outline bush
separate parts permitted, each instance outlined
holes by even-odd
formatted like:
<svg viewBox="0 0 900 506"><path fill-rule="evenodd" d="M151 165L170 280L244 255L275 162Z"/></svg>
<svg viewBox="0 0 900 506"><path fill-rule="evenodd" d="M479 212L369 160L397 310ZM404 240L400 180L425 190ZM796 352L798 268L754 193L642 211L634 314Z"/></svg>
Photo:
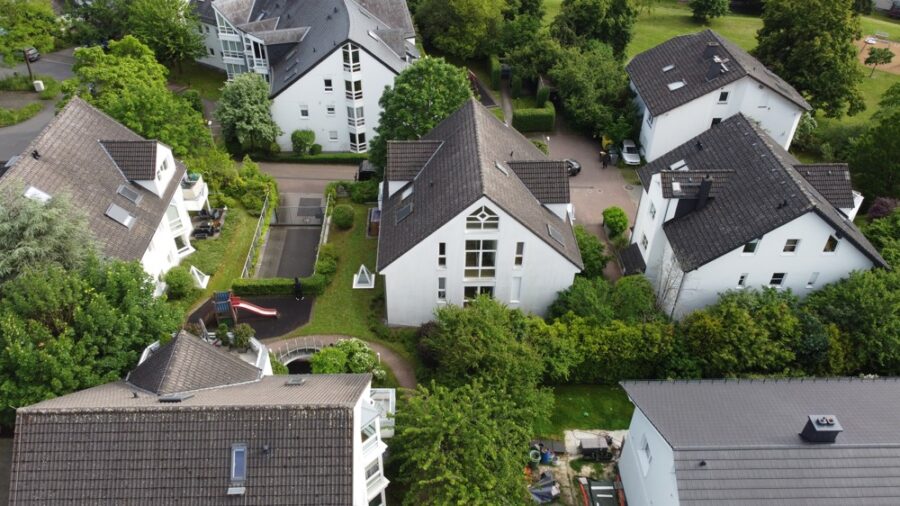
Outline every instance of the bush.
<svg viewBox="0 0 900 506"><path fill-rule="evenodd" d="M870 220L876 220L891 215L896 208L900 205L900 201L885 197L879 197L873 202L868 211L867 216Z"/></svg>
<svg viewBox="0 0 900 506"><path fill-rule="evenodd" d="M628 218L625 212L620 207L612 206L603 211L604 224L608 230L611 239L620 236L628 227Z"/></svg>
<svg viewBox="0 0 900 506"><path fill-rule="evenodd" d="M315 143L310 147L309 154L314 156L318 155L322 153L322 146L319 144L315 144Z"/></svg>
<svg viewBox="0 0 900 506"><path fill-rule="evenodd" d="M183 266L177 266L168 271L165 276L164 280L167 286L167 294L169 299L174 300L182 299L189 295L194 289L194 281L187 267Z"/></svg>
<svg viewBox="0 0 900 506"><path fill-rule="evenodd" d="M337 268L337 260L333 257L328 256L320 254L316 262L315 267L315 273L321 275L329 277L335 273Z"/></svg>
<svg viewBox="0 0 900 506"><path fill-rule="evenodd" d="M604 269L610 258L604 254L605 248L602 242L594 235L586 231L582 225L577 225L574 230L576 241L580 250L584 266L581 275L588 278L597 278L602 276Z"/></svg>
<svg viewBox="0 0 900 506"><path fill-rule="evenodd" d="M289 369L282 362L278 360L274 353L269 352L269 359L272 367L273 375L286 375L290 374Z"/></svg>
<svg viewBox="0 0 900 506"><path fill-rule="evenodd" d="M335 224L340 230L347 230L352 228L354 219L354 210L352 206L346 204L342 204L335 207L333 212L332 219Z"/></svg>
<svg viewBox="0 0 900 506"><path fill-rule="evenodd" d="M547 102L545 107L541 108L526 108L513 110L513 127L522 132L545 132L554 130L556 112L552 102Z"/></svg>
<svg viewBox="0 0 900 506"><path fill-rule="evenodd" d="M202 114L204 112L203 107L201 96L199 91L192 89L184 91L180 96L190 105L193 110Z"/></svg>
<svg viewBox="0 0 900 506"><path fill-rule="evenodd" d="M244 296L273 295L292 295L294 292L294 280L290 278L241 278L233 281L231 288L235 295ZM312 276L301 278L301 281L305 295L321 295L330 282L329 278L320 274L313 274Z"/></svg>
<svg viewBox="0 0 900 506"><path fill-rule="evenodd" d="M230 344L231 347L240 350L245 350L249 348L249 339L255 336L255 331L251 326L245 323L242 323L235 326L232 333L233 337Z"/></svg>
<svg viewBox="0 0 900 506"><path fill-rule="evenodd" d="M230 339L227 325L221 322L218 326L215 332L215 335L218 341L226 345L230 345Z"/></svg>
<svg viewBox="0 0 900 506"><path fill-rule="evenodd" d="M370 202L374 202L378 200L378 181L371 179L367 181L354 182L348 185L348 192L352 201L356 203L362 204Z"/></svg>
<svg viewBox="0 0 900 506"><path fill-rule="evenodd" d="M315 144L315 133L311 130L294 130L291 135L291 140L293 152L300 155L308 155L313 144Z"/></svg>
<svg viewBox="0 0 900 506"><path fill-rule="evenodd" d="M538 108L544 108L549 98L550 88L539 83L536 95L536 104Z"/></svg>
<svg viewBox="0 0 900 506"><path fill-rule="evenodd" d="M513 73L510 80L511 92L512 98L519 98L522 96L523 88L523 81L521 75L518 73Z"/></svg>
<svg viewBox="0 0 900 506"><path fill-rule="evenodd" d="M531 139L532 144L543 153L546 155L549 155L549 149L548 145L544 142L540 140L535 139Z"/></svg>
<svg viewBox="0 0 900 506"><path fill-rule="evenodd" d="M490 76L490 85L493 90L500 90L501 80L501 65L497 56L492 54L489 58Z"/></svg>
<svg viewBox="0 0 900 506"><path fill-rule="evenodd" d="M17 124L25 121L39 114L45 105L39 102L35 102L26 105L18 109L12 109L0 108L0 127L4 127Z"/></svg>

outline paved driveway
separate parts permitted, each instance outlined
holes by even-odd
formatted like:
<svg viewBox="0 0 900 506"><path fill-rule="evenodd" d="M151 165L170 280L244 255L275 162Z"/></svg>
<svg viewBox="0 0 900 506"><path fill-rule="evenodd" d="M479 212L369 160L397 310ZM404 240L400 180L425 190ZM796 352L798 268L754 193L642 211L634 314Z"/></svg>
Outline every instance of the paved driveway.
<svg viewBox="0 0 900 506"><path fill-rule="evenodd" d="M324 165L260 162L259 165L262 171L274 176L278 184L279 191L283 193L315 193L322 194L329 182L339 180L353 180L357 170L357 165Z"/></svg>
<svg viewBox="0 0 900 506"><path fill-rule="evenodd" d="M73 77L72 66L74 63L73 48L69 48L43 55L40 60L31 64L33 73L49 75L58 80L64 80ZM0 68L0 79L17 73L21 75L27 75L27 68L24 62L10 68Z"/></svg>

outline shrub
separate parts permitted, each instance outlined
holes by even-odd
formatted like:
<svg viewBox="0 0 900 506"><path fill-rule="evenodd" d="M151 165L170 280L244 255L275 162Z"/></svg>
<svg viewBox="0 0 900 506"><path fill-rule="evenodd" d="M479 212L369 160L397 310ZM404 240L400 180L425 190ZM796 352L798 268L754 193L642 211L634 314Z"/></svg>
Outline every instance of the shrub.
<svg viewBox="0 0 900 506"><path fill-rule="evenodd" d="M625 212L620 207L612 206L603 211L604 224L608 230L611 239L620 236L628 227L628 218Z"/></svg>
<svg viewBox="0 0 900 506"><path fill-rule="evenodd" d="M891 215L896 208L900 205L900 200L884 197L879 197L873 202L868 211L867 216L870 220L876 220Z"/></svg>
<svg viewBox="0 0 900 506"><path fill-rule="evenodd" d="M522 76L518 73L513 73L510 80L511 92L512 98L519 98L522 96L523 86Z"/></svg>
<svg viewBox="0 0 900 506"><path fill-rule="evenodd" d="M218 341L226 345L230 345L230 339L227 325L221 322L218 326L215 332L215 335Z"/></svg>
<svg viewBox="0 0 900 506"><path fill-rule="evenodd" d="M603 244L597 237L590 233L581 225L577 225L574 231L577 244L581 253L584 265L584 269L580 275L589 278L594 278L601 277L604 269L610 258L605 255L605 248Z"/></svg>
<svg viewBox="0 0 900 506"><path fill-rule="evenodd" d="M241 350L245 350L249 348L249 342L250 338L255 336L255 331L251 326L245 323L242 323L235 326L233 330L233 336L230 345L233 348Z"/></svg>
<svg viewBox="0 0 900 506"><path fill-rule="evenodd" d="M319 255L315 265L315 273L325 276L329 276L333 275L336 271L337 267L337 263L336 258L325 255Z"/></svg>
<svg viewBox="0 0 900 506"><path fill-rule="evenodd" d="M549 155L549 149L548 145L544 142L540 140L535 139L531 139L532 144L543 153L546 155Z"/></svg>
<svg viewBox="0 0 900 506"><path fill-rule="evenodd" d="M274 295L292 295L294 292L294 280L290 278L242 278L234 280L231 287L234 294L241 296ZM305 295L321 295L330 282L330 278L317 273L305 278L301 278L301 281Z"/></svg>
<svg viewBox="0 0 900 506"><path fill-rule="evenodd" d="M348 191L351 199L354 203L364 204L365 203L378 201L378 181L371 179L366 181L355 182L349 185Z"/></svg>
<svg viewBox="0 0 900 506"><path fill-rule="evenodd" d="M342 230L348 230L353 226L354 216L354 210L352 206L345 204L335 206L332 217L333 221L338 228Z"/></svg>
<svg viewBox="0 0 900 506"><path fill-rule="evenodd" d="M492 54L489 58L490 74L490 85L493 90L500 90L501 78L501 65L497 56Z"/></svg>
<svg viewBox="0 0 900 506"><path fill-rule="evenodd" d="M556 113L552 102L547 102L545 107L541 108L526 108L514 110L513 117L513 127L522 132L538 132L551 131L554 129Z"/></svg>
<svg viewBox="0 0 900 506"><path fill-rule="evenodd" d="M538 108L544 108L549 98L550 88L539 83L536 95L536 104Z"/></svg>
<svg viewBox="0 0 900 506"><path fill-rule="evenodd" d="M0 108L0 127L3 127L17 124L25 121L39 114L45 105L39 102L35 102L26 105L18 109L12 109Z"/></svg>
<svg viewBox="0 0 900 506"><path fill-rule="evenodd" d="M168 298L174 300L182 299L190 294L194 289L194 282L187 267L183 266L177 266L168 271L163 279L167 285L167 290Z"/></svg>
<svg viewBox="0 0 900 506"><path fill-rule="evenodd" d="M326 256L331 258L336 261L340 258L335 246L333 243L328 243L321 246L319 250L319 258Z"/></svg>
<svg viewBox="0 0 900 506"><path fill-rule="evenodd" d="M193 110L202 114L204 112L203 107L201 96L198 90L190 89L185 91L180 96L190 105Z"/></svg>
<svg viewBox="0 0 900 506"><path fill-rule="evenodd" d="M294 130L291 135L291 140L293 152L300 155L308 155L312 146L315 144L315 133L311 130Z"/></svg>
<svg viewBox="0 0 900 506"><path fill-rule="evenodd" d="M269 352L269 359L272 367L273 375L286 375L290 374L289 369L282 362L278 360L274 353Z"/></svg>
<svg viewBox="0 0 900 506"><path fill-rule="evenodd" d="M314 156L322 153L322 146L319 144L314 143L310 148L309 153L309 154Z"/></svg>

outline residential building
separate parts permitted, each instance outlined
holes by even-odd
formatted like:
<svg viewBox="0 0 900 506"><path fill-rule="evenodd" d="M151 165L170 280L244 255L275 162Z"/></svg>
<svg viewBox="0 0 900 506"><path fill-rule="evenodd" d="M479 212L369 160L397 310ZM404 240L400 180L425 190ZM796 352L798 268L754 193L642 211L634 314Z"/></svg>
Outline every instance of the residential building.
<svg viewBox="0 0 900 506"><path fill-rule="evenodd" d="M388 323L396 325L419 325L433 319L435 310L448 304L461 305L480 294L488 294L511 307L542 315L560 291L568 288L583 265L573 231L574 210L570 202L567 173L564 161L551 161L526 138L496 118L474 99L470 100L418 141L390 141L382 191L377 271L385 277Z"/></svg>
<svg viewBox="0 0 900 506"><path fill-rule="evenodd" d="M379 100L384 89L393 85L394 77L418 57L412 20L405 0L257 0L191 0L201 20L198 28L205 37L207 54L200 61L225 70L229 80L241 73L256 72L270 83L273 118L284 133L276 140L283 151L292 150L290 134L296 130L313 130L323 150L365 152L378 124L381 112Z"/></svg>
<svg viewBox="0 0 900 506"><path fill-rule="evenodd" d="M741 113L757 123L784 149L788 149L803 113L812 109L800 93L741 48L710 29L695 34L678 36L635 56L626 67L642 118L640 140L646 161L652 161L731 116Z"/></svg>
<svg viewBox="0 0 900 506"><path fill-rule="evenodd" d="M268 353L261 344L244 359L183 332L164 345L147 351L139 365L122 381L113 382L18 409L13 449L10 505L103 504L303 504L353 506L384 505L385 479L382 458L386 445L381 441L378 411L370 398L371 374L272 376L260 367L259 357L267 363Z"/></svg>
<svg viewBox="0 0 900 506"><path fill-rule="evenodd" d="M723 506L900 505L900 437L895 422L900 416L900 383L897 378L872 379L832 378L828 379L659 381L625 382L621 383L635 407L618 466L629 506Z"/></svg>
<svg viewBox="0 0 900 506"><path fill-rule="evenodd" d="M106 256L140 263L157 284L157 294L166 288L162 280L165 273L194 251L190 241L192 228L189 210L198 210L207 205L208 188L200 177L187 178L185 166L173 157L171 148L158 141L144 139L102 112L76 97L72 99L20 156L10 162L10 166L0 178L0 190L21 191L30 198L44 201L59 195L66 195L74 207L84 213L88 221L89 231Z"/></svg>
<svg viewBox="0 0 900 506"><path fill-rule="evenodd" d="M655 287L661 307L675 318L715 302L721 292L764 286L790 290L802 297L855 271L888 266L873 246L852 222L864 198L852 189L848 167L844 164L802 164L751 120L739 113L639 169L643 191L631 239L628 272L644 271Z"/></svg>

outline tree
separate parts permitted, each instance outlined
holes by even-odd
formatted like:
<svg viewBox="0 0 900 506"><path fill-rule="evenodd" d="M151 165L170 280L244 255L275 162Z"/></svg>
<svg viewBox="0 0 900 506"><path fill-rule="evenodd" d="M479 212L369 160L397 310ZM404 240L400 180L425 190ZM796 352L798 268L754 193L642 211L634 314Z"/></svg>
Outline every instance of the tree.
<svg viewBox="0 0 900 506"><path fill-rule="evenodd" d="M690 0L689 5L692 10L694 19L700 23L707 24L714 18L723 16L729 13L729 0Z"/></svg>
<svg viewBox="0 0 900 506"><path fill-rule="evenodd" d="M552 34L565 46L582 46L589 41L599 41L610 46L617 58L622 58L626 48L632 37L632 29L638 15L632 0L563 0L560 11L551 26Z"/></svg>
<svg viewBox="0 0 900 506"><path fill-rule="evenodd" d="M383 367L379 365L376 355L366 343L356 338L339 340L335 345L323 349L313 355L310 361L313 374L360 373L372 373L376 379L382 379L387 375Z"/></svg>
<svg viewBox="0 0 900 506"><path fill-rule="evenodd" d="M900 207L895 207L891 213L881 218L872 220L862 227L866 236L881 253L885 260L895 268L900 267Z"/></svg>
<svg viewBox="0 0 900 506"><path fill-rule="evenodd" d="M72 23L72 30L75 40L82 44L90 45L122 38L126 33L126 27L129 15L130 0L93 0L89 1L65 1L65 13Z"/></svg>
<svg viewBox="0 0 900 506"><path fill-rule="evenodd" d="M865 64L872 65L872 70L869 77L872 77L877 66L891 63L894 55L890 48L885 48L869 47L869 54L865 60Z"/></svg>
<svg viewBox="0 0 900 506"><path fill-rule="evenodd" d="M133 0L128 11L128 26L130 33L150 47L160 61L169 65L176 64L180 66L182 61L202 56L206 52L202 35L197 30L199 21L190 3L183 0Z"/></svg>
<svg viewBox="0 0 900 506"><path fill-rule="evenodd" d="M531 428L510 415L523 411L515 398L476 382L453 389L433 383L429 388L420 385L403 410L397 410L397 435L392 440L392 451L400 462L399 481L408 487L403 504L409 506L424 504L524 504L526 490L523 469L527 463L526 449L532 434Z"/></svg>
<svg viewBox="0 0 900 506"><path fill-rule="evenodd" d="M644 276L638 275L623 277L616 281L610 302L616 319L631 323L644 322L655 320L665 320L663 315L656 306L656 298L651 282Z"/></svg>
<svg viewBox="0 0 900 506"><path fill-rule="evenodd" d="M602 277L603 271L611 258L605 255L605 246L597 237L586 230L583 225L576 225L574 229L575 238L579 248L584 266L580 276L590 278Z"/></svg>
<svg viewBox="0 0 900 506"><path fill-rule="evenodd" d="M507 0L507 5L505 11L507 18L510 19L520 16L527 16L539 19L542 19L545 13L545 8L543 0Z"/></svg>
<svg viewBox="0 0 900 506"><path fill-rule="evenodd" d="M383 168L387 160L387 140L409 140L416 139L425 134L458 109L473 95L464 70L451 64L440 58L425 57L416 61L404 70L395 78L393 87L385 89L379 101L382 111L380 121L370 147L369 160L378 167Z"/></svg>
<svg viewBox="0 0 900 506"><path fill-rule="evenodd" d="M66 195L56 195L44 204L24 197L20 185L14 184L0 191L0 258L0 283L17 277L32 267L56 265L68 270L79 268L97 252L84 215L81 211L72 207Z"/></svg>
<svg viewBox="0 0 900 506"><path fill-rule="evenodd" d="M0 54L5 64L10 65L23 61L23 51L26 47L33 46L43 53L52 51L55 44L55 37L59 32L59 26L49 0L0 0L0 27L4 28L4 32L0 37Z"/></svg>
<svg viewBox="0 0 900 506"><path fill-rule="evenodd" d="M189 103L168 90L166 80L167 70L157 62L153 53L148 47L132 36L126 36L120 41L110 41L108 53L100 47L79 48L75 50L74 78L65 82L63 89L67 97L79 96L145 138L156 139L172 147L176 155L181 156L210 145L213 141L201 114L194 110Z"/></svg>
<svg viewBox="0 0 900 506"><path fill-rule="evenodd" d="M225 86L215 115L222 125L223 136L227 144L236 145L245 151L269 151L276 139L282 132L271 116L271 101L269 97L269 86L260 74L252 72L240 74Z"/></svg>
<svg viewBox="0 0 900 506"><path fill-rule="evenodd" d="M415 20L421 34L430 45L444 53L463 59L487 56L493 47L496 35L500 30L503 19L503 10L506 0L421 0L416 9Z"/></svg>
<svg viewBox="0 0 900 506"><path fill-rule="evenodd" d="M153 297L153 287L139 262L130 262L92 260L79 270L67 270L57 264L41 265L0 286L0 415L0 424L11 425L15 417L14 408L118 379L135 366L144 348L155 340L169 338L180 322L181 316L162 299Z"/></svg>
<svg viewBox="0 0 900 506"><path fill-rule="evenodd" d="M829 117L839 117L845 113L853 115L866 108L858 86L862 78L853 41L860 37L860 22L852 7L852 0L783 0L775 2L765 2L762 18L763 26L757 33L758 47L753 51L765 66L792 85L809 100L811 105Z"/></svg>
<svg viewBox="0 0 900 506"><path fill-rule="evenodd" d="M546 74L560 58L563 50L559 42L551 36L549 30L545 28L541 28L533 34L524 44L508 49L508 60L514 74L518 75L527 80L536 81L540 75Z"/></svg>
<svg viewBox="0 0 900 506"><path fill-rule="evenodd" d="M509 54L515 51L519 48L529 45L541 30L542 22L540 18L526 15L520 15L503 23L502 28L501 35L497 50L498 54Z"/></svg>
<svg viewBox="0 0 900 506"><path fill-rule="evenodd" d="M900 133L900 84L895 84L887 90L880 102L879 110L874 114L870 125L859 138L853 147L850 159L851 174L854 186L870 199L879 196L894 198L900 198L900 144L897 140Z"/></svg>
<svg viewBox="0 0 900 506"><path fill-rule="evenodd" d="M590 320L592 324L599 326L607 324L615 318L612 302L613 287L609 282L599 277L587 278L577 275L572 285L566 290L559 292L558 297L550 307L548 313L548 320L560 318L570 312L577 316Z"/></svg>

